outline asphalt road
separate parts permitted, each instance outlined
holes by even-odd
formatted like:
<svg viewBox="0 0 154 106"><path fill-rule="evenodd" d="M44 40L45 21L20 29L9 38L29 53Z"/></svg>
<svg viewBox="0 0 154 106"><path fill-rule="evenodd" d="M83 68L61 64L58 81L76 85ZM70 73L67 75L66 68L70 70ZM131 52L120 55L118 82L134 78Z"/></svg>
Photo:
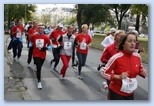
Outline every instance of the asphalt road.
<svg viewBox="0 0 154 106"><path fill-rule="evenodd" d="M83 80L79 80L78 78L78 74L77 67L73 67L71 66L71 62L70 60L70 65L66 73L66 80L62 82L59 78L59 72L54 72L50 66L49 68L49 61L53 58L51 50L47 52L47 57L43 65L42 70L42 83L43 89L38 91L37 87L36 72L34 68L32 63L30 69L27 65L27 57L28 50L26 46L25 39L23 44L23 49L20 63L16 61L11 61L10 63L8 52L7 54L6 49L4 55L5 53L4 64L5 62L4 71L4 100L81 100L85 101L90 100L107 100L106 95L106 91L105 93L101 92L101 85L103 81L105 81L101 76L99 71L96 70L97 65L100 63L100 59L102 52L102 51L91 48L89 49L89 53L87 57L86 66L82 68ZM148 94L148 77L144 79L137 77L139 84L138 88L135 92L135 100L148 100L149 95ZM62 63L60 59L60 63L58 65L58 69L60 70L62 66ZM143 64L146 69L148 70L148 64ZM12 58L12 53L10 55Z"/></svg>

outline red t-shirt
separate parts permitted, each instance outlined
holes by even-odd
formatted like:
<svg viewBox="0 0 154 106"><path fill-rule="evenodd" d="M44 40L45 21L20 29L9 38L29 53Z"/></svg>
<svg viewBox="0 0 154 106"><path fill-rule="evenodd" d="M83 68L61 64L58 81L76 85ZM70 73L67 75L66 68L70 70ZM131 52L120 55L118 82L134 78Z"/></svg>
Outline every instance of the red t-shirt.
<svg viewBox="0 0 154 106"><path fill-rule="evenodd" d="M58 48L59 44L58 39L65 33L62 31L55 30L50 34L49 38L52 39L53 39L52 42L52 44L57 46Z"/></svg>
<svg viewBox="0 0 154 106"><path fill-rule="evenodd" d="M38 28L30 28L28 32L28 35L29 37L33 35L34 34L36 33L34 32L38 32Z"/></svg>
<svg viewBox="0 0 154 106"><path fill-rule="evenodd" d="M79 33L76 37L76 41L78 44L77 48L77 52L84 53L82 54L87 54L88 52L88 47L87 45L85 50L83 49L81 49L81 43L84 42L88 45L89 44L93 41L92 40L90 36L88 34L84 35L81 33Z"/></svg>
<svg viewBox="0 0 154 106"><path fill-rule="evenodd" d="M103 52L101 59L100 59L102 63L107 63L110 58L115 54L118 53L115 41L114 43L111 44L107 46Z"/></svg>
<svg viewBox="0 0 154 106"><path fill-rule="evenodd" d="M24 31L24 27L23 26L19 26L15 25L15 27L14 25L11 31L12 32L16 32L18 29L21 33L21 35L22 35ZM16 38L18 38L16 35L18 34L16 33L12 35Z"/></svg>
<svg viewBox="0 0 154 106"><path fill-rule="evenodd" d="M33 57L39 57L43 59L46 57L46 52L47 51L43 52L39 49L39 47L42 48L47 46L45 45L50 45L51 43L49 37L45 34L41 35L37 34L35 34L31 37L30 41L32 42L34 48L33 51Z"/></svg>

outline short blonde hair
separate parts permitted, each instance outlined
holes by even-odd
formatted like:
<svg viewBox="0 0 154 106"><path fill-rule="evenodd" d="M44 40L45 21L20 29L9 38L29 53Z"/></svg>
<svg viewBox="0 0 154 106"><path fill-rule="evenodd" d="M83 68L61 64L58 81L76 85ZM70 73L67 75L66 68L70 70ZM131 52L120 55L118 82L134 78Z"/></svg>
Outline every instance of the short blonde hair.
<svg viewBox="0 0 154 106"><path fill-rule="evenodd" d="M124 35L125 33L125 31L123 30L117 30L114 35L115 38L119 33L120 35L120 33Z"/></svg>
<svg viewBox="0 0 154 106"><path fill-rule="evenodd" d="M87 27L88 29L88 25L86 24L84 24L80 27L82 28Z"/></svg>

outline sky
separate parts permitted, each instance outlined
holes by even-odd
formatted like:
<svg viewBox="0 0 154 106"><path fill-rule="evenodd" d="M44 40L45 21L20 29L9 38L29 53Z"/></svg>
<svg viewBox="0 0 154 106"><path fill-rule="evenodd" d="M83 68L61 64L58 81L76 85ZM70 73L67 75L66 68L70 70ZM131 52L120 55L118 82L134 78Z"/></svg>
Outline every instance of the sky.
<svg viewBox="0 0 154 106"><path fill-rule="evenodd" d="M49 7L51 8L52 7L63 7L74 8L74 5L76 4L36 4L38 8L37 9L37 10L41 10Z"/></svg>

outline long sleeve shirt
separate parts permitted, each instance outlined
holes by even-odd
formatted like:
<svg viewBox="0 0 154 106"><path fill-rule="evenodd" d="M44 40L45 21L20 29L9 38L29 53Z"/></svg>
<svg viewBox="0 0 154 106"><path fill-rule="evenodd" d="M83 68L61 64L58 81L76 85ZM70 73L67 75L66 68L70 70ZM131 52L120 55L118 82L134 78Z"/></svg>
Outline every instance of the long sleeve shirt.
<svg viewBox="0 0 154 106"><path fill-rule="evenodd" d="M101 73L103 77L104 78L111 81L110 85L109 86L110 89L119 94L123 96L129 96L133 94L134 92L129 93L125 93L120 91L122 84L122 80L118 80L114 79L114 75L120 75L124 72L128 72L129 74L128 78L136 78L137 75L140 75L140 70L143 69L141 62L141 59L139 54L137 53L131 53L133 54L128 53L124 50L123 50L118 53L112 56L108 62L104 68L103 66Z"/></svg>

